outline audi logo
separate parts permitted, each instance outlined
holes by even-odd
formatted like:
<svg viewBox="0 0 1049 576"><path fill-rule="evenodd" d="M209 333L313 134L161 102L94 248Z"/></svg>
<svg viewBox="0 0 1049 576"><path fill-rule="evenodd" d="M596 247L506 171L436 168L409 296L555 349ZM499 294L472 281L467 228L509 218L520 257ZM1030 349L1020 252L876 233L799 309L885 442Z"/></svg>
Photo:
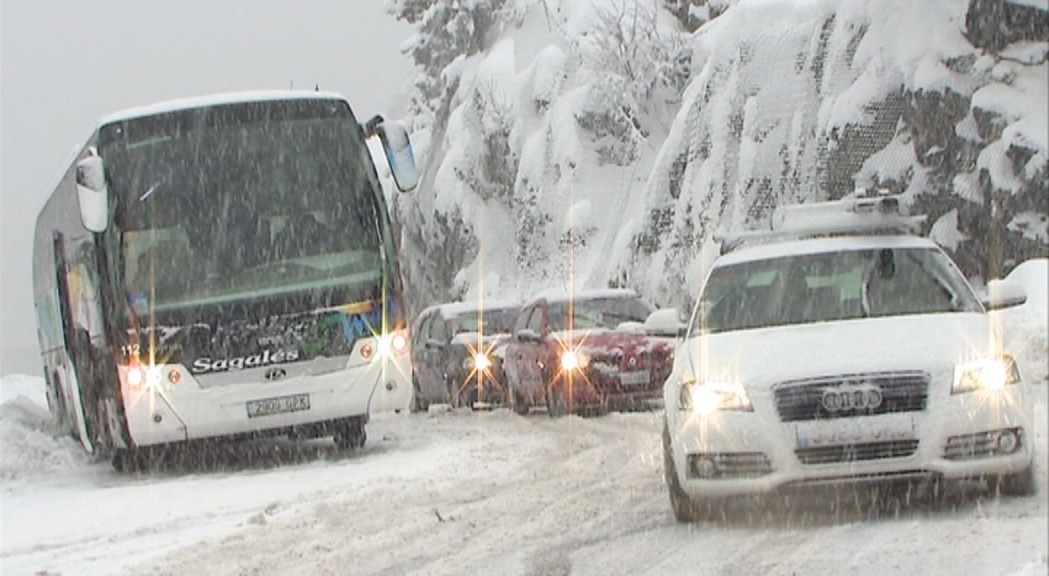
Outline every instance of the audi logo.
<svg viewBox="0 0 1049 576"><path fill-rule="evenodd" d="M825 389L822 394L821 405L829 412L834 413L848 411L869 411L878 408L883 402L883 393L879 387L870 383L844 384L838 387Z"/></svg>
<svg viewBox="0 0 1049 576"><path fill-rule="evenodd" d="M270 368L265 372L264 376L266 380L272 381L279 380L285 377L288 373L282 368Z"/></svg>

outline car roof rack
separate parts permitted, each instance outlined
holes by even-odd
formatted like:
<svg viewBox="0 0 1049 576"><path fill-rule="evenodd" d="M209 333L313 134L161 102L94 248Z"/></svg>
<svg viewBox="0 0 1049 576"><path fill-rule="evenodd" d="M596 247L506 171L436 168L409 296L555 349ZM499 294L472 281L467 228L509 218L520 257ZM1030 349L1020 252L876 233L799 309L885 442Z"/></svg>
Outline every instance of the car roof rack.
<svg viewBox="0 0 1049 576"><path fill-rule="evenodd" d="M854 195L839 200L783 206L777 208L771 217L771 230L747 231L724 235L715 235L714 239L721 243L721 254L725 254L746 245L786 240L837 236L895 234L919 235L926 216L909 216L904 214L898 195L867 196L862 188Z"/></svg>

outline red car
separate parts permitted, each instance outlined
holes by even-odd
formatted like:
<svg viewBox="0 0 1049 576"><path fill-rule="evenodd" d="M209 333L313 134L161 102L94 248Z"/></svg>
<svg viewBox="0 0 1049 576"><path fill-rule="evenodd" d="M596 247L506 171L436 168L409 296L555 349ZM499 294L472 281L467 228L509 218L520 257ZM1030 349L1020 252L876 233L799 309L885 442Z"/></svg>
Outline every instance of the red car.
<svg viewBox="0 0 1049 576"><path fill-rule="evenodd" d="M548 293L535 298L521 309L505 351L505 368L511 406L516 413L526 414L532 406L546 406L551 417L575 412L602 413L612 409L637 409L658 405L662 398L663 384L672 369L673 345L668 339L646 335L643 324L654 311L652 306L631 290L623 289L579 291L570 297L565 293Z"/></svg>

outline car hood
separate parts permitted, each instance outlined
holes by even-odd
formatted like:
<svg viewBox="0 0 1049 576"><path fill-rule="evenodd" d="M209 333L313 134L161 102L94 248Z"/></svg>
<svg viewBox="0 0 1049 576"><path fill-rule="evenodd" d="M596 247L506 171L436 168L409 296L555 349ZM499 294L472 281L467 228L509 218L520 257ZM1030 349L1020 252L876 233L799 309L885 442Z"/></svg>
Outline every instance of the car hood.
<svg viewBox="0 0 1049 576"><path fill-rule="evenodd" d="M684 340L676 356L675 374L682 378L716 379L743 383L751 390L767 389L777 382L836 375L896 371L922 370L934 377L952 373L956 363L1000 354L1000 339L987 315L979 313L953 313L916 316L851 320L728 332L701 336Z"/></svg>

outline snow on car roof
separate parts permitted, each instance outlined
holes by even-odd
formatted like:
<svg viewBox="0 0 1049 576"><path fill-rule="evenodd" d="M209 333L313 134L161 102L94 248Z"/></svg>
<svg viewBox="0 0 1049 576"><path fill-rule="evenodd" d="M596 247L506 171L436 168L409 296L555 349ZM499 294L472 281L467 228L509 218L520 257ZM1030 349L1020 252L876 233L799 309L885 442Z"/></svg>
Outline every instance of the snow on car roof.
<svg viewBox="0 0 1049 576"><path fill-rule="evenodd" d="M479 310L515 310L521 306L518 302L511 300L484 299L482 300L467 302L455 302L439 304L429 308L430 311L435 308L439 310L442 316L447 319L456 317L463 314L476 312Z"/></svg>
<svg viewBox="0 0 1049 576"><path fill-rule="evenodd" d="M939 248L936 243L926 238L914 236L901 235L899 236L847 236L818 238L784 241L741 248L735 251L720 257L715 264L716 267L744 262L771 259L795 255L883 248Z"/></svg>
<svg viewBox="0 0 1049 576"><path fill-rule="evenodd" d="M104 116L100 120L100 125L104 125L131 119L180 110L246 102L286 100L309 100L314 99L347 101L343 95L333 92L294 90L269 90L265 91L239 91L169 100L127 109Z"/></svg>
<svg viewBox="0 0 1049 576"><path fill-rule="evenodd" d="M605 298L614 298L639 297L638 293L632 289L622 288L589 289L575 290L570 293L567 289L556 288L552 288L543 291L534 296L533 300L545 299L549 302L564 302L572 299L577 301L582 300L589 300Z"/></svg>

